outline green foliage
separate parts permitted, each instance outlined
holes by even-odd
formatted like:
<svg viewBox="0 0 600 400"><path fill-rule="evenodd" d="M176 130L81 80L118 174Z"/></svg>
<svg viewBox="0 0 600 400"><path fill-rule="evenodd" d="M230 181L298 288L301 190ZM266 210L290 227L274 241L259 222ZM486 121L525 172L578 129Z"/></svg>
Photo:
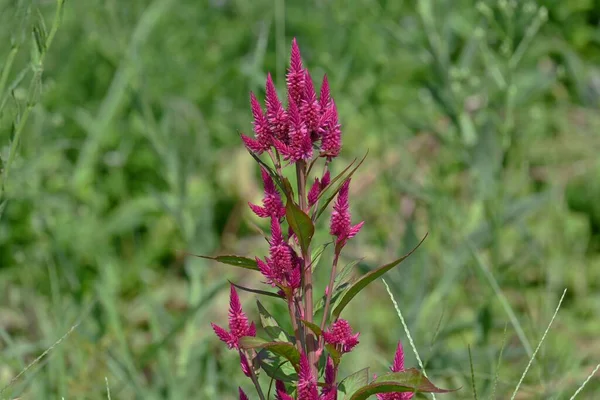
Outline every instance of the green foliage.
<svg viewBox="0 0 600 400"><path fill-rule="evenodd" d="M227 277L251 288L261 278L257 273L182 254L264 254L267 245L252 227L267 228L247 211L244 204L262 197L254 163L240 143L237 131L250 132L249 89L261 99L267 70L282 88L290 39L296 35L316 81L327 72L339 108L347 163L369 151L369 157L353 176L352 208L356 218L367 222L339 265L362 259L353 267L359 277L414 247L427 230L427 244L403 263L402 272L389 271L388 278L433 381L444 387L471 387L471 364L465 348L471 344L475 387L480 398L508 398L530 358L515 325L529 343L537 343L565 286L569 290L557 318L521 387L524 396L569 399L600 359L595 343L599 327L600 237L598 201L599 104L598 6L592 1L430 0L415 2L364 0L348 1L134 0L72 1L0 0L0 316L0 389L77 324L77 328L0 395L4 398L107 398L105 376L113 398L233 398L237 386L251 387L239 370L239 358L216 343L208 322L225 320ZM361 344L349 356L379 374L387 368L402 329L379 282L373 282L360 295L369 298L369 309L354 300L343 311L361 333ZM272 375L293 377L293 367L283 358L261 349L261 363L272 365ZM317 274L329 275L331 246L322 253ZM274 320L288 313L282 301L268 301ZM578 398L596 398L600 385L592 379ZM312 243L328 242L325 226L316 225ZM466 398L465 389L444 398ZM408 351L406 365L416 365Z"/></svg>

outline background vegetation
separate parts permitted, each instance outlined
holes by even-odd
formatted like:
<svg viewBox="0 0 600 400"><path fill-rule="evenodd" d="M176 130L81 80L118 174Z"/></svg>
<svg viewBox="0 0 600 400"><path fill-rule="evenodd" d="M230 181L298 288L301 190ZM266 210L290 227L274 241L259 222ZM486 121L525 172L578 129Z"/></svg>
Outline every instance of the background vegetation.
<svg viewBox="0 0 600 400"><path fill-rule="evenodd" d="M267 250L245 203L261 199L258 170L241 145L237 132L251 130L248 91L262 95L267 70L282 88L291 38L295 35L316 81L327 72L343 123L344 149L337 169L369 150L369 156L355 176L352 197L354 218L368 221L364 230L346 251L344 263L360 259L357 274L404 253L428 231L430 236L415 255L387 277L430 376L438 386L463 388L443 398L471 398L474 385L480 398L509 398L551 318L564 288L568 289L562 307L519 392L518 399L569 399L600 360L600 71L600 2L592 0L557 1L474 0L306 0L126 0L66 1L60 24L55 22L58 0L0 0L0 148L2 171L0 202L0 389L11 383L0 397L32 399L107 399L107 390L116 399L230 399L239 384L248 389L235 356L216 341L208 322L225 323L228 279L251 285L260 278L183 254L215 254L221 252L257 255ZM345 315L361 333L361 343L345 367L369 365L372 373L382 372L390 364L396 340L407 338L381 281L346 311ZM600 384L596 376L578 396L591 399L600 396ZM18 373L52 345L51 351L16 379ZM253 310L254 297L245 293L246 309ZM315 238L325 242L328 231L322 226ZM325 254L320 271L325 274L330 255ZM407 366L417 364L407 346ZM472 385L468 346L471 350L474 376Z"/></svg>

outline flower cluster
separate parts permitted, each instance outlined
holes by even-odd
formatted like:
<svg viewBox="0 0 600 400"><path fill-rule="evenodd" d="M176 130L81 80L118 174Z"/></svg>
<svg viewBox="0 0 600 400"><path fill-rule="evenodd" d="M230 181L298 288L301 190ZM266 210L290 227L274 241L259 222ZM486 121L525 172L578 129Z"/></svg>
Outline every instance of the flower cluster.
<svg viewBox="0 0 600 400"><path fill-rule="evenodd" d="M261 320L270 321L265 330L271 341L256 338L256 328L244 314L237 291L231 286L228 331L213 323L212 327L218 338L239 352L241 372L251 379L260 400L268 400L257 377L260 368L275 381L274 399L279 400L333 400L350 397L349 388L338 384L338 369L342 358L359 344L360 333L354 332L348 320L339 318L341 310L365 285L359 281L349 289L335 285L338 260L345 245L360 232L363 222L352 225L350 209L349 191L353 170L347 168L336 177L331 177L330 164L340 153L342 142L338 112L325 75L318 97L310 74L303 64L295 38L292 44L290 64L286 77L286 107L280 100L270 73L266 82L265 111L254 93L250 95L254 137L241 134L245 146L260 163L264 194L261 205L249 203L250 210L259 218L270 219L269 251L267 256L251 258L231 256L213 258L218 261L259 271L265 283L278 289L276 293L247 289L255 293L281 297L286 301L293 332L284 332L280 327L274 328L272 317L261 314ZM313 266L311 240L319 217L335 197L328 228L334 245L329 281L322 295L324 300L320 325L316 324L313 297ZM397 392L379 393L377 383L367 384L369 393L377 394L379 400L409 400L414 394L406 391L406 380L401 379ZM280 365L282 359L292 364L295 374L286 377L285 382L280 380L282 371L265 368L263 362ZM391 370L393 375L405 373L402 347L399 343ZM287 167L296 167L296 186L295 190L282 170ZM325 165L318 177L311 171L319 159ZM437 389L422 375L417 382L425 382L424 390ZM246 393L239 387L239 400L248 400ZM337 303L331 299L348 296L347 302ZM264 154L268 155L271 165L259 158ZM386 378L386 392L394 381ZM281 339L291 337L290 343Z"/></svg>
<svg viewBox="0 0 600 400"><path fill-rule="evenodd" d="M286 160L292 163L309 160L313 157L314 148L320 146L320 156L331 159L339 155L341 148L341 131L336 106L331 97L327 77L323 78L320 94L318 100L310 73L303 66L300 51L294 38L292 45L290 65L286 78L288 94L287 99L287 109L285 109L277 94L271 75L267 76L266 91L266 114L254 94L250 95L252 112L254 120L253 124L254 138L242 134L242 140L248 149L257 154L276 151Z"/></svg>

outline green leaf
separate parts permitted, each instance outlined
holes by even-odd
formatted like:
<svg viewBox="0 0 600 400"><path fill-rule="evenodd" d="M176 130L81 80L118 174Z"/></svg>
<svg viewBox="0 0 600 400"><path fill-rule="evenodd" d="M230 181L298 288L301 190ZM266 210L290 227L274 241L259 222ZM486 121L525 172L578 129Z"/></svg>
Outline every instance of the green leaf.
<svg viewBox="0 0 600 400"><path fill-rule="evenodd" d="M235 283L230 281L229 282L230 284L241 290L252 293L263 295L280 299L284 299L282 297L276 293L271 292L258 289L249 288Z"/></svg>
<svg viewBox="0 0 600 400"><path fill-rule="evenodd" d="M319 326L311 322L301 319L300 321L307 327L318 337L322 334L322 332Z"/></svg>
<svg viewBox="0 0 600 400"><path fill-rule="evenodd" d="M302 251L305 252L309 247L315 230L314 225L310 217L297 206L288 195L286 207L286 216L288 223L298 238Z"/></svg>
<svg viewBox="0 0 600 400"><path fill-rule="evenodd" d="M342 380L339 385L339 388L345 395L342 400L347 400L360 388L368 384L369 379L368 368L365 368L360 370L353 373Z"/></svg>
<svg viewBox="0 0 600 400"><path fill-rule="evenodd" d="M327 199L324 204L321 205L314 218L316 221L320 216L325 210L329 204L334 198L340 190L345 181L351 177L364 161L368 154L368 150L361 160L347 175L339 184L334 191ZM349 165L346 169L332 180L329 185L327 185L321 193L321 195L326 192L328 188L332 187L335 182L342 176L354 162Z"/></svg>
<svg viewBox="0 0 600 400"><path fill-rule="evenodd" d="M286 342L291 341L290 336L280 327L278 323L275 319L264 307L257 299L257 305L261 322L261 324L265 330L268 336L273 340L282 342Z"/></svg>
<svg viewBox="0 0 600 400"><path fill-rule="evenodd" d="M339 272L335 278L334 283L334 288L338 287L341 284L345 282L345 280L352 270L352 268L360 262L364 260L363 259L362 257L361 259L355 260L351 262L344 266L344 268Z"/></svg>
<svg viewBox="0 0 600 400"><path fill-rule="evenodd" d="M312 271L314 272L319 263L321 257L324 251L332 242L328 242L314 249L311 255L311 263Z"/></svg>
<svg viewBox="0 0 600 400"><path fill-rule="evenodd" d="M269 353L267 350L263 349L257 354L257 360L260 366L270 378L286 382L293 382L297 381L297 375L296 371L288 360L278 355Z"/></svg>
<svg viewBox="0 0 600 400"><path fill-rule="evenodd" d="M375 280L399 264L412 254L423 242L427 236L427 233L416 247L407 254L400 258L394 261L376 269L364 275L351 285L349 289L345 292L339 304L334 309L332 315L335 320L340 315L342 311L357 294Z"/></svg>
<svg viewBox="0 0 600 400"><path fill-rule="evenodd" d="M217 261L217 262L234 266L247 269L255 270L259 271L256 260L250 258L232 255L225 255L213 257L209 256L198 255L187 253L186 254L205 259Z"/></svg>
<svg viewBox="0 0 600 400"><path fill-rule="evenodd" d="M371 396L378 393L403 392L442 393L448 393L456 390L447 390L438 388L425 377L422 372L413 368L401 372L391 373L378 377L374 382L359 389L350 397L350 400L365 400Z"/></svg>
<svg viewBox="0 0 600 400"><path fill-rule="evenodd" d="M293 344L286 342L268 342L261 338L245 336L245 337L240 338L239 343L243 349L265 349L270 351L275 354L279 355L290 361L294 367L298 366L300 358L300 354Z"/></svg>

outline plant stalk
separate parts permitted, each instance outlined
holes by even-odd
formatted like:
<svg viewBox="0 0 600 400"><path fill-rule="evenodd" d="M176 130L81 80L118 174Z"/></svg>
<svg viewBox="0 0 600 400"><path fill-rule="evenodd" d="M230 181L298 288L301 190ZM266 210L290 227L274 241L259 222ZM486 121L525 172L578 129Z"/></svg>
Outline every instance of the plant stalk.
<svg viewBox="0 0 600 400"><path fill-rule="evenodd" d="M303 267L303 274L304 312L304 318L309 322L313 323L313 288L312 279L311 256L310 249L302 249L302 258L304 262ZM308 209L306 193L306 176L307 170L305 161L298 161L296 165L297 182L298 190L298 201L300 209L308 215ZM307 357L311 368L311 372L316 376L317 371L316 342L313 331L305 328L305 337Z"/></svg>
<svg viewBox="0 0 600 400"><path fill-rule="evenodd" d="M329 283L327 287L326 298L325 302L323 315L320 328L323 332L326 323L332 296L333 288L334 283L336 274L338 261L339 257L339 252L336 252L334 258L331 271ZM322 339L320 343L321 346Z"/></svg>

